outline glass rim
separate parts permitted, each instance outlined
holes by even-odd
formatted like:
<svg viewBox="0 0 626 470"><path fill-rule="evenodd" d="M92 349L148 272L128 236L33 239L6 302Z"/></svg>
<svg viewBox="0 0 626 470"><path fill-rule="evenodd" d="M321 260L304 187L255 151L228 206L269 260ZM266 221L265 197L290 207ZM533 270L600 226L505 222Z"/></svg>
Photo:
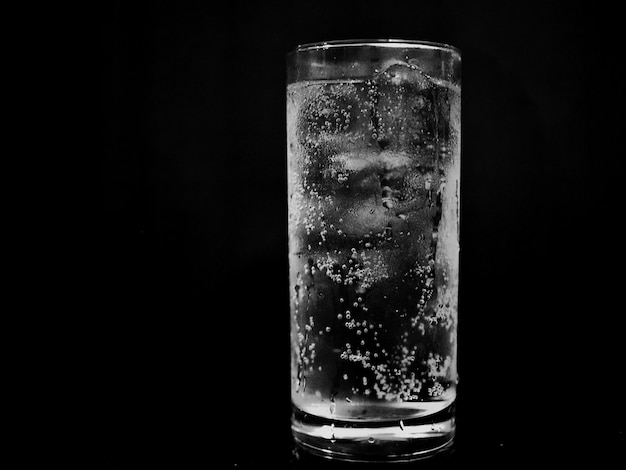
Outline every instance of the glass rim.
<svg viewBox="0 0 626 470"><path fill-rule="evenodd" d="M421 40L410 40L404 39L390 38L388 39L353 39L335 40L315 42L300 44L293 50L288 53L289 54L319 50L324 50L345 47L362 47L367 46L385 48L428 49L446 51L462 56L461 49L446 43Z"/></svg>

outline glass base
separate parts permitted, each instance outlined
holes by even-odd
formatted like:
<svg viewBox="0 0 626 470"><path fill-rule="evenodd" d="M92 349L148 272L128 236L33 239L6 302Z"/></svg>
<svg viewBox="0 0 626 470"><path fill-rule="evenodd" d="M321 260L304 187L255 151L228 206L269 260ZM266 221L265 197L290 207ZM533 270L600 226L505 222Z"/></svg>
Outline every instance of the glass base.
<svg viewBox="0 0 626 470"><path fill-rule="evenodd" d="M318 456L345 461L366 462L380 461L387 462L408 462L432 456L450 448L453 442L455 431L454 403L444 410L429 416L400 421L378 421L362 422L331 420L310 415L294 407L292 418L292 431L296 444L303 449Z"/></svg>

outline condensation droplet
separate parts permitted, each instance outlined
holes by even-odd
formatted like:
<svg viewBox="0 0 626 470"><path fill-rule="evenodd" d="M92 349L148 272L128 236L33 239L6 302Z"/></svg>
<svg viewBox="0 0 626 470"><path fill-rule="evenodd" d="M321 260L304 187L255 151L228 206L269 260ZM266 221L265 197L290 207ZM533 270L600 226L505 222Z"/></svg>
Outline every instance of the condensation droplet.
<svg viewBox="0 0 626 470"><path fill-rule="evenodd" d="M373 437L369 437L371 438L368 438L367 442L370 444L371 444L375 443L375 439Z"/></svg>

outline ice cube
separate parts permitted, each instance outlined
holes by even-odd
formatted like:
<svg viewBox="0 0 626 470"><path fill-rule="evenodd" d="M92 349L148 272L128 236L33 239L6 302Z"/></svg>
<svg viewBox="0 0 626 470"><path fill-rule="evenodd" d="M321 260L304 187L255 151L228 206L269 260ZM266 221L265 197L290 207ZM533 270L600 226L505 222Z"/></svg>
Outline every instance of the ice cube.
<svg viewBox="0 0 626 470"><path fill-rule="evenodd" d="M371 114L373 107L368 86L365 82L332 82L328 83L318 83L298 84L298 88L291 89L302 103L297 112L297 123L296 127L297 147L291 151L298 156L293 172L302 175L305 187L320 194L332 194L346 185L346 174L332 159L343 152L365 151L373 145L371 136L373 127Z"/></svg>
<svg viewBox="0 0 626 470"><path fill-rule="evenodd" d="M420 90L428 89L431 85L431 78L421 70L416 64L403 62L398 60L392 60L383 64L382 71L377 74L376 80L379 84L388 81L396 85L413 86Z"/></svg>
<svg viewBox="0 0 626 470"><path fill-rule="evenodd" d="M395 214L391 213L381 202L380 198L372 198L365 200L356 202L345 214L343 223L344 231L349 235L355 237L362 238L366 235L384 233L385 230L395 218Z"/></svg>
<svg viewBox="0 0 626 470"><path fill-rule="evenodd" d="M363 82L333 82L320 84L310 84L300 112L298 125L300 140L306 147L313 148L324 142L329 143L339 151L346 148L365 146L371 138L373 105L368 85Z"/></svg>
<svg viewBox="0 0 626 470"><path fill-rule="evenodd" d="M376 85L377 97L374 115L374 126L378 143L381 149L402 150L414 152L432 141L435 136L437 124L434 81L415 65L404 63L395 62L377 75L373 81Z"/></svg>

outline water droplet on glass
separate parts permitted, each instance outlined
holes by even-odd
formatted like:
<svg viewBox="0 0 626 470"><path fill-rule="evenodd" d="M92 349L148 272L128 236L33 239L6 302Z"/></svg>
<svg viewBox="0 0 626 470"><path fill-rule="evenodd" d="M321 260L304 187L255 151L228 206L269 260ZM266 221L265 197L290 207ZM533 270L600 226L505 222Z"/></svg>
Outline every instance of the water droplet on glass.
<svg viewBox="0 0 626 470"><path fill-rule="evenodd" d="M375 443L375 439L373 437L369 437L371 438L368 438L367 442L370 444L371 444Z"/></svg>
<svg viewBox="0 0 626 470"><path fill-rule="evenodd" d="M402 420L399 421L399 425L402 431L403 430L405 429L404 424Z"/></svg>

